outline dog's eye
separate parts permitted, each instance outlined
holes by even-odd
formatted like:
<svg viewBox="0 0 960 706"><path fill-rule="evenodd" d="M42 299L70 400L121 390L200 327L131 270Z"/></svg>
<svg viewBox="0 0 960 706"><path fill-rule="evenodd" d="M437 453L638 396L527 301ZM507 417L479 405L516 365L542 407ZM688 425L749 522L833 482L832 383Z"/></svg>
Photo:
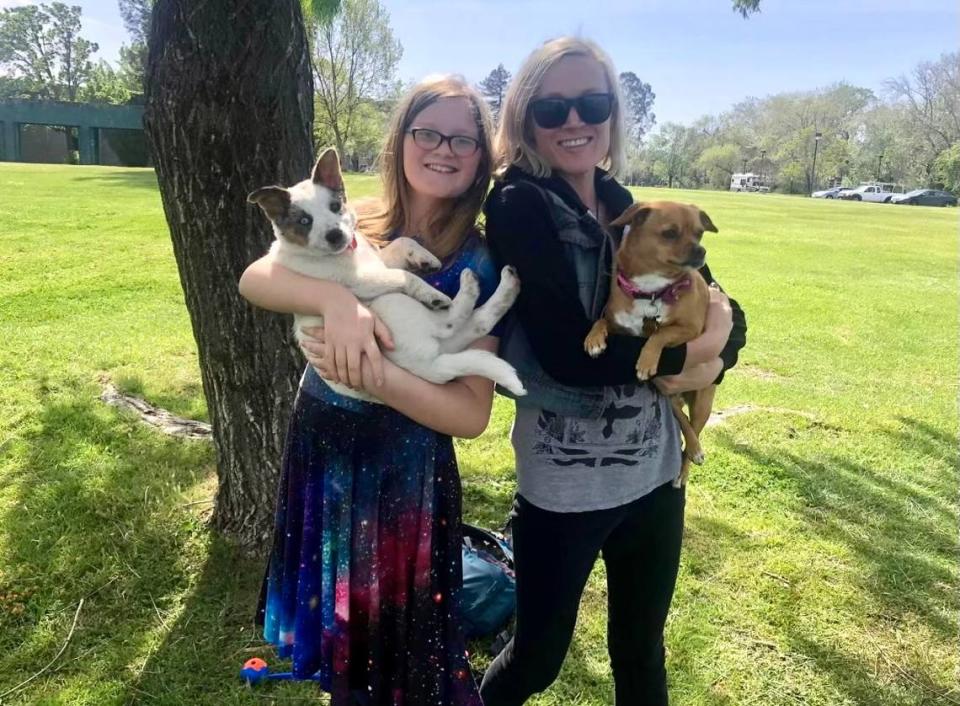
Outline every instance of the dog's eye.
<svg viewBox="0 0 960 706"><path fill-rule="evenodd" d="M662 232L663 237L669 240L675 240L679 238L679 232L675 229L670 228Z"/></svg>
<svg viewBox="0 0 960 706"><path fill-rule="evenodd" d="M312 219L309 215L304 215L298 221L300 225L304 226L308 226L312 224Z"/></svg>
<svg viewBox="0 0 960 706"><path fill-rule="evenodd" d="M335 200L330 202L330 210L334 213L340 213L342 206L341 201Z"/></svg>

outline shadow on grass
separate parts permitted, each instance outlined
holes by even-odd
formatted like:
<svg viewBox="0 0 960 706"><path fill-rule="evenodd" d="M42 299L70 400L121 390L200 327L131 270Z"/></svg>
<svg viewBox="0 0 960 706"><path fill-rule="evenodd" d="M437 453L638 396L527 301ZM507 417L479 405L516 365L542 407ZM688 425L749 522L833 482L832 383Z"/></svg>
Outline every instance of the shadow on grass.
<svg viewBox="0 0 960 706"><path fill-rule="evenodd" d="M105 186L120 186L147 189L153 191L158 191L157 178L153 169L123 170L117 170L92 174L79 174L70 177L72 181L85 182L95 182Z"/></svg>
<svg viewBox="0 0 960 706"><path fill-rule="evenodd" d="M17 620L0 611L0 674L4 683L15 684L53 656L63 641L80 598L86 599L75 633L53 676L36 682L19 695L30 698L41 684L54 691L66 685L90 682L89 699L106 703L162 622L161 614L174 608L178 595L187 588L204 540L203 524L180 509L184 499L181 490L198 484L211 472L212 448L201 442L182 442L159 435L96 400L96 388L86 384L52 393L42 382L36 391L42 407L30 431L7 450L15 472L5 476L8 502L0 519L6 541L5 554L13 559L11 570L0 576L32 593L27 609Z"/></svg>
<svg viewBox="0 0 960 706"><path fill-rule="evenodd" d="M904 480L888 472L854 463L841 454L803 458L788 452L767 453L737 442L728 432L719 432L729 447L769 472L790 479L804 501L797 511L812 534L846 547L857 557L862 577L854 588L869 595L869 603L878 607L869 617L895 625L918 618L941 644L953 644L959 627L950 609L955 604L956 514L947 498L954 498L957 480L955 472L929 473ZM877 648L863 650L874 656L858 661L836 648L790 625L784 627L791 649L813 660L821 671L831 675L830 683L858 704L869 694L873 704L927 703L929 695L948 692L951 686L936 682L920 669L913 674L909 665L902 665L893 684L878 684L876 673ZM945 468L957 468L956 442L923 421L903 418L901 431L889 432L905 448L949 461ZM915 700L905 700L904 688Z"/></svg>

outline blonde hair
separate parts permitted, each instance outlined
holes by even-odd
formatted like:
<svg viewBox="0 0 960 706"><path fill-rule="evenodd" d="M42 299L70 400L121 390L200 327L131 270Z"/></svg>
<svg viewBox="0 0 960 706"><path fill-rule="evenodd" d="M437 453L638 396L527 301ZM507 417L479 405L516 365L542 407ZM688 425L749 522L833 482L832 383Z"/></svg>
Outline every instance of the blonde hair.
<svg viewBox="0 0 960 706"><path fill-rule="evenodd" d="M459 196L445 201L434 213L425 233L421 233L435 255L442 258L457 249L468 232L476 227L476 221L489 186L493 165L491 141L492 121L487 104L473 88L461 77L452 75L440 75L426 78L407 92L400 101L392 116L384 145L379 157L379 166L383 190L382 199L376 208L367 207L359 216L359 229L370 239L382 245L396 230L409 228L410 187L403 170L405 136L419 113L441 98L466 98L470 103L477 128L481 154L476 177L467 190Z"/></svg>
<svg viewBox="0 0 960 706"><path fill-rule="evenodd" d="M535 177L549 177L552 170L548 163L536 150L530 106L540 90L546 73L564 57L581 56L595 59L600 65L614 99L610 121L610 150L601 165L615 175L619 173L625 164L625 129L623 111L624 106L617 73L611 59L601 48L591 41L575 37L561 37L547 41L527 58L508 89L500 115L500 122L495 141L495 150L499 176L513 164Z"/></svg>

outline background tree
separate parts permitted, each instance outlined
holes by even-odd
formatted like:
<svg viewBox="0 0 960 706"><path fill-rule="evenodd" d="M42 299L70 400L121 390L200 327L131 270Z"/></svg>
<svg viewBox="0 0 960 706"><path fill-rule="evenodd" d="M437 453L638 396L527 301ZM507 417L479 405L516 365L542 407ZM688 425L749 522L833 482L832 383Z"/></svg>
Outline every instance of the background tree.
<svg viewBox="0 0 960 706"><path fill-rule="evenodd" d="M733 7L734 11L739 12L744 18L748 18L752 14L760 12L760 0L733 0Z"/></svg>
<svg viewBox="0 0 960 706"><path fill-rule="evenodd" d="M721 145L714 145L705 149L698 157L695 164L696 168L703 172L709 185L714 188L721 189L729 188L732 174L739 172L742 166L743 152L739 146L731 143L726 143Z"/></svg>
<svg viewBox="0 0 960 706"><path fill-rule="evenodd" d="M135 95L144 93L144 81L147 57L147 43L150 33L150 23L154 0L118 0L119 10L126 29L131 39L131 44L121 46L120 53L120 66L119 75L130 93Z"/></svg>
<svg viewBox="0 0 960 706"><path fill-rule="evenodd" d="M918 167L928 180L935 178L936 164L939 156L960 142L960 51L942 55L938 61L922 63L915 67L911 75L889 80L886 85L889 95L903 108L905 119L903 137L912 136L911 143L919 163Z"/></svg>
<svg viewBox="0 0 960 706"><path fill-rule="evenodd" d="M123 104L128 102L133 94L123 76L112 68L110 64L102 60L93 66L87 81L81 88L78 97L81 102L116 104Z"/></svg>
<svg viewBox="0 0 960 706"><path fill-rule="evenodd" d="M318 110L317 121L331 136L342 158L349 156L351 141L362 119L364 105L388 97L395 84L394 77L403 49L394 37L389 24L389 14L377 0L344 0L333 20L312 21L312 57Z"/></svg>
<svg viewBox="0 0 960 706"><path fill-rule="evenodd" d="M623 72L619 76L622 92L626 103L625 110L625 116L628 134L631 140L636 144L642 142L644 136L655 123L656 119L652 111L655 95L650 85L642 81L632 72Z"/></svg>
<svg viewBox="0 0 960 706"><path fill-rule="evenodd" d="M50 4L32 5L3 9L0 13L0 67L7 69L25 96L49 100L76 101L81 88L89 79L94 65L90 58L99 46L81 37L81 7L55 2Z"/></svg>
<svg viewBox="0 0 960 706"><path fill-rule="evenodd" d="M252 550L264 551L271 527L276 484L289 411L303 363L291 339L289 319L257 310L238 297L237 281L244 268L267 250L273 233L257 207L246 204L247 193L265 184L291 184L308 176L311 165L312 104L309 59L299 0L249 0L243 3L220 0L198 3L188 0L157 0L152 16L147 67L145 123L184 295L197 345L202 381L214 434L219 484L213 522L222 532Z"/></svg>
<svg viewBox="0 0 960 706"><path fill-rule="evenodd" d="M478 88L489 104L495 121L499 120L499 114L511 76L510 72L505 69L502 62L483 80L478 84Z"/></svg>

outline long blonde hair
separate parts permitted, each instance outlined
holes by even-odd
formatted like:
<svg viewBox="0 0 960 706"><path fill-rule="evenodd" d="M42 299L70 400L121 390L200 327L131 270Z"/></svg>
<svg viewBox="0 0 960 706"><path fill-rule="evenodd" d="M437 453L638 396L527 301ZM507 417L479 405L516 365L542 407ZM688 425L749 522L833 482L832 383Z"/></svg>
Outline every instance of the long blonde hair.
<svg viewBox="0 0 960 706"><path fill-rule="evenodd" d="M402 98L392 116L384 146L378 159L383 189L382 199L377 206L359 214L359 229L370 239L382 245L395 231L409 227L410 185L405 177L403 168L405 135L420 112L441 98L465 98L470 102L477 127L481 153L476 177L464 194L443 202L431 219L427 233L422 233L434 254L441 258L456 250L466 234L476 227L476 222L489 185L493 166L491 141L492 122L488 105L463 78L453 75L429 76L415 86Z"/></svg>
<svg viewBox="0 0 960 706"><path fill-rule="evenodd" d="M500 122L495 141L498 176L513 164L533 176L546 177L552 175L548 162L536 151L530 106L540 90L546 73L561 59L571 56L583 56L596 60L601 66L614 99L610 121L610 149L602 165L615 175L625 166L625 129L623 111L623 99L617 74L611 59L600 47L591 41L575 37L559 37L546 42L529 55L509 87L500 114Z"/></svg>

